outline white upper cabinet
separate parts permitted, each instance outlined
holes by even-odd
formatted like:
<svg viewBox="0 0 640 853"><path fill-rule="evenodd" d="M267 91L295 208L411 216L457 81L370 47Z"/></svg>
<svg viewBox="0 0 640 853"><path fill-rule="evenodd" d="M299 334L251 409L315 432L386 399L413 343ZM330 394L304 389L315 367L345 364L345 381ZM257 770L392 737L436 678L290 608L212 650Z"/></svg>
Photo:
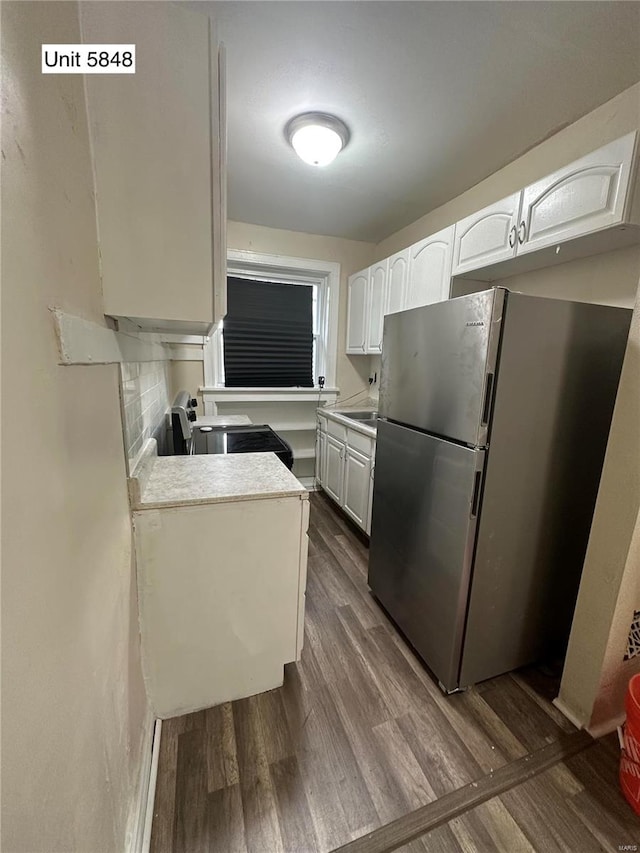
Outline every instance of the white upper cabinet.
<svg viewBox="0 0 640 853"><path fill-rule="evenodd" d="M369 270L367 269L349 277L348 282L347 310L348 314L346 350L347 354L366 354L367 328L367 315L369 284Z"/></svg>
<svg viewBox="0 0 640 853"><path fill-rule="evenodd" d="M490 281L511 275L638 243L640 237L639 218L640 202L633 178L636 155L636 133L635 131L570 164L514 194L458 222L456 226L452 274Z"/></svg>
<svg viewBox="0 0 640 853"><path fill-rule="evenodd" d="M455 227L455 234L453 264L453 275L469 271L513 257L516 251L518 217L520 209L521 191L485 208L458 222Z"/></svg>
<svg viewBox="0 0 640 853"><path fill-rule="evenodd" d="M406 297L406 289L408 277L409 257L410 249L405 249L393 255L388 260L387 297L385 314L394 313L404 309Z"/></svg>
<svg viewBox="0 0 640 853"><path fill-rule="evenodd" d="M634 131L536 182L395 254L350 278L347 353L381 353L383 324L380 308L387 314L435 303L450 298L453 277L473 279L473 285L599 253L640 243L640 177L637 173L637 135ZM453 281L455 294L461 291Z"/></svg>
<svg viewBox="0 0 640 853"><path fill-rule="evenodd" d="M631 133L563 168L524 189L521 214L518 227L518 254L529 252L614 225L624 220L635 145L635 133Z"/></svg>
<svg viewBox="0 0 640 853"><path fill-rule="evenodd" d="M444 300L449 297L454 231L453 225L411 246L410 251L405 306L407 308L419 307Z"/></svg>
<svg viewBox="0 0 640 853"><path fill-rule="evenodd" d="M384 313L386 297L388 270L388 258L379 263L372 265L369 269L368 316L366 350L368 354L379 354L382 350L382 344Z"/></svg>
<svg viewBox="0 0 640 853"><path fill-rule="evenodd" d="M207 15L172 4L134 3L82 3L82 38L85 43L135 43L138 55L135 75L87 75L85 79L94 169L104 308L106 315L131 318L144 329L205 334L225 312L226 274L226 250L224 93L220 84L222 56Z"/></svg>

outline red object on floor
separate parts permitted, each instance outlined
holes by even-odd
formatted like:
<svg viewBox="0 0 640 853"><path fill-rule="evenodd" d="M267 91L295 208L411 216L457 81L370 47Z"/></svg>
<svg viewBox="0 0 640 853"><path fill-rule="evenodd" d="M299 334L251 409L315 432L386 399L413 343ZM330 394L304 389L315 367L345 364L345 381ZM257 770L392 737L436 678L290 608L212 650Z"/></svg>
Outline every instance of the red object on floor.
<svg viewBox="0 0 640 853"><path fill-rule="evenodd" d="M621 753L620 770L620 783L623 794L636 813L640 815L640 674L636 674L630 680L625 701L625 705L627 717L623 730L623 741L624 745Z"/></svg>
<svg viewBox="0 0 640 853"><path fill-rule="evenodd" d="M626 725L633 730L637 739L640 740L640 673L633 676L630 680L625 700L626 716Z"/></svg>

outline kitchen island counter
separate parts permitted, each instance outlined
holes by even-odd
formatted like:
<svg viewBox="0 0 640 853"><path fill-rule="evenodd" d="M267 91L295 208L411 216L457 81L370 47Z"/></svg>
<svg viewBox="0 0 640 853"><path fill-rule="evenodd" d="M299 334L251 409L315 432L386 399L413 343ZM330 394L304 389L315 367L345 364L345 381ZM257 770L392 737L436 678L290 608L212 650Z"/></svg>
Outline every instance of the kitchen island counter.
<svg viewBox="0 0 640 853"><path fill-rule="evenodd" d="M300 658L303 640L309 504L307 492L273 452L157 457L157 444L150 439L130 481L143 665L148 696L155 715L164 719L273 689L283 683L284 665Z"/></svg>
<svg viewBox="0 0 640 853"><path fill-rule="evenodd" d="M139 510L177 506L183 506L258 499L273 497L309 497L306 490L274 453L259 453L155 457L150 461L147 475L141 482L133 508Z"/></svg>

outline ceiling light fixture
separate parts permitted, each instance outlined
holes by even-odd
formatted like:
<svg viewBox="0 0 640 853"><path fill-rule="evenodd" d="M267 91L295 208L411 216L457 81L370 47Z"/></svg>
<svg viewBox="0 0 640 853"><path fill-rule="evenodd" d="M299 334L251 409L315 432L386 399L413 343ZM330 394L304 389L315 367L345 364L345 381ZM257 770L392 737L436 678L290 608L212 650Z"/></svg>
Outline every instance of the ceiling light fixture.
<svg viewBox="0 0 640 853"><path fill-rule="evenodd" d="M344 122L332 115L320 113L306 113L297 116L290 120L286 126L285 131L287 139L298 155L305 162L314 166L325 166L332 162L340 151L345 147L349 140L349 131Z"/></svg>

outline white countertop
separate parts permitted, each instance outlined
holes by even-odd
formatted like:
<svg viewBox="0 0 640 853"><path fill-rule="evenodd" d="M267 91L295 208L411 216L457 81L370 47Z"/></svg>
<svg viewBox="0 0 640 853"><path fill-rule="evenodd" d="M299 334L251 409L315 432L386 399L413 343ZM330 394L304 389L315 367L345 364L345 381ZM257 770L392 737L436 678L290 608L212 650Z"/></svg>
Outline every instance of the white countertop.
<svg viewBox="0 0 640 853"><path fill-rule="evenodd" d="M368 403L365 403L358 406L334 408L329 408L321 407L316 410L318 414L321 414L345 425L352 429L371 437L375 439L377 433L376 428L362 423L361 421L355 420L348 417L350 411L377 411L377 405Z"/></svg>
<svg viewBox="0 0 640 853"><path fill-rule="evenodd" d="M176 506L183 506L258 499L262 498L299 496L304 499L309 498L306 490L275 454L263 452L222 455L168 456L150 458L148 464L149 469L144 479L140 481L138 493L133 500L133 508L138 510Z"/></svg>

